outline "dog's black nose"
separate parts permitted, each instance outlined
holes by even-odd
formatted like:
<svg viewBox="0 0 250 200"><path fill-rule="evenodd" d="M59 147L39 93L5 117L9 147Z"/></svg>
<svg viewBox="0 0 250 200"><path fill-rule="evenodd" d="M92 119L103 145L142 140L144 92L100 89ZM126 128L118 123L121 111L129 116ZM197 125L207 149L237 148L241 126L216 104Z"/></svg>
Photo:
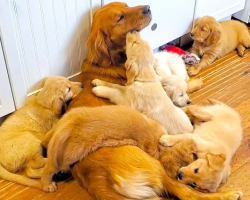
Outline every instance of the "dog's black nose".
<svg viewBox="0 0 250 200"><path fill-rule="evenodd" d="M142 12L144 15L151 14L150 6L148 5L147 5L142 8Z"/></svg>
<svg viewBox="0 0 250 200"><path fill-rule="evenodd" d="M84 84L82 82L80 86L82 87L80 88L84 88Z"/></svg>
<svg viewBox="0 0 250 200"><path fill-rule="evenodd" d="M181 180L182 180L183 176L183 172L179 172L177 176L178 179Z"/></svg>
<svg viewBox="0 0 250 200"><path fill-rule="evenodd" d="M192 31L190 34L191 38L192 37L195 35Z"/></svg>
<svg viewBox="0 0 250 200"><path fill-rule="evenodd" d="M190 105L191 103L191 101L189 99L187 102L187 105Z"/></svg>

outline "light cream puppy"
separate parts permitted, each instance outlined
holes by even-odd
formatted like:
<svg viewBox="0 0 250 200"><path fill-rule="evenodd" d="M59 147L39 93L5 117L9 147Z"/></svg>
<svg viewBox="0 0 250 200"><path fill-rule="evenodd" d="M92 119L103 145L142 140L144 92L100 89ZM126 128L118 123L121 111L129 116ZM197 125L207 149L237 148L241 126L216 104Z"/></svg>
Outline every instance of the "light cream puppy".
<svg viewBox="0 0 250 200"><path fill-rule="evenodd" d="M198 159L186 167L181 168L179 171L178 177L181 182L191 185L195 188L211 192L215 192L221 183L224 183L227 179L230 173L230 163L233 156L241 143L242 137L241 119L237 112L225 104L215 100L209 99L212 105L203 107L199 106L191 106L186 109L188 115L195 125L194 133L190 134L171 136L165 135L160 138L160 143L165 146L171 146L185 138L191 138L196 142L198 153Z"/></svg>
<svg viewBox="0 0 250 200"><path fill-rule="evenodd" d="M33 187L42 188L40 181L29 179L32 178L40 178L43 172L46 160L42 155L42 150L41 141L45 136L46 132L50 130L54 124L58 121L61 115L62 109L66 106L66 102L75 97L81 90L81 83L72 82L63 77L48 77L45 82L44 87L37 95L32 97L24 106L15 112L4 122L0 128L0 177L6 180ZM23 169L28 177L20 175L15 173Z"/></svg>
<svg viewBox="0 0 250 200"><path fill-rule="evenodd" d="M141 112L151 118L154 119L164 126L169 134L179 134L193 131L193 128L187 115L179 108L174 105L164 90L154 70L154 59L152 51L147 42L143 41L137 32L127 33L126 46L127 61L125 64L127 71L126 70L127 82L127 86L122 86L95 79L92 83L97 87L93 88L94 94L100 97L107 98L112 102L119 105L127 105Z"/></svg>

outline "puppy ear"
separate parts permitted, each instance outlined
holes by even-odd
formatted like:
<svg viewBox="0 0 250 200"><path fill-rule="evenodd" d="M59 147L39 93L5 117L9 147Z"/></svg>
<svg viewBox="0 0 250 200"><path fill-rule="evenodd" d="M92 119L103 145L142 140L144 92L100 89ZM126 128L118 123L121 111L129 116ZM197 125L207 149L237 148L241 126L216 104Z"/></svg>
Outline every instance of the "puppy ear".
<svg viewBox="0 0 250 200"><path fill-rule="evenodd" d="M139 73L137 64L133 62L128 62L128 60L125 64L126 69L127 85L130 85L134 83L135 79L138 75L138 73Z"/></svg>
<svg viewBox="0 0 250 200"><path fill-rule="evenodd" d="M205 122L210 121L212 120L213 116L205 112L200 108L197 106L189 106L191 107L187 107L186 115L187 114L193 116L194 118L201 122Z"/></svg>
<svg viewBox="0 0 250 200"><path fill-rule="evenodd" d="M209 166L216 170L220 170L224 168L224 163L226 159L226 158L225 154L219 154L215 155L215 154L208 153L207 156L207 158Z"/></svg>
<svg viewBox="0 0 250 200"><path fill-rule="evenodd" d="M67 109L67 105L63 98L61 97L54 99L54 101L52 103L52 109L53 113L57 114L58 115L62 115Z"/></svg>
<svg viewBox="0 0 250 200"><path fill-rule="evenodd" d="M107 42L105 41L108 37L107 35L102 32L99 28L93 28L87 41L88 52L88 56L89 62L96 64L100 66L106 67L111 65L111 60L108 49Z"/></svg>
<svg viewBox="0 0 250 200"><path fill-rule="evenodd" d="M223 102L217 100L215 99L209 98L207 99L211 105L223 105Z"/></svg>
<svg viewBox="0 0 250 200"><path fill-rule="evenodd" d="M214 23L211 29L212 32L211 33L207 40L207 44L210 45L214 44L218 42L221 36L222 28L221 30L221 26L217 21L215 25Z"/></svg>

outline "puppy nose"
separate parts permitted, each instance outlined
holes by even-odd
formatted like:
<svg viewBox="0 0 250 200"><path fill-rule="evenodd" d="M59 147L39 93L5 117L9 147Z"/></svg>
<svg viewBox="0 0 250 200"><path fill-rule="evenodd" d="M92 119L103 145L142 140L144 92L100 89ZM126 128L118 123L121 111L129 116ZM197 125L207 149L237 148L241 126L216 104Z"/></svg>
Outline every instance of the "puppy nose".
<svg viewBox="0 0 250 200"><path fill-rule="evenodd" d="M182 180L183 176L183 172L179 172L177 176L178 179L181 180Z"/></svg>
<svg viewBox="0 0 250 200"><path fill-rule="evenodd" d="M187 105L190 105L191 103L191 101L189 99L187 102Z"/></svg>
<svg viewBox="0 0 250 200"><path fill-rule="evenodd" d="M82 82L80 85L81 88L84 88L84 84Z"/></svg>
<svg viewBox="0 0 250 200"><path fill-rule="evenodd" d="M193 32L190 33L190 34L192 38L195 34Z"/></svg>
<svg viewBox="0 0 250 200"><path fill-rule="evenodd" d="M148 5L147 5L142 8L142 12L144 15L151 14L150 6Z"/></svg>

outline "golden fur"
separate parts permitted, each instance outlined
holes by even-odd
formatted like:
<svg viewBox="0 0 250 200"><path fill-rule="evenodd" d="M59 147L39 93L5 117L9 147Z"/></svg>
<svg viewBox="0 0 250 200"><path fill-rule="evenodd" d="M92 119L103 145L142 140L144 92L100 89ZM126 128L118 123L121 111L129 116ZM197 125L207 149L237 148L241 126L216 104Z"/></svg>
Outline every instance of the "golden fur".
<svg viewBox="0 0 250 200"><path fill-rule="evenodd" d="M148 7L144 6L128 7L125 3L115 2L104 6L94 14L93 21L90 34L87 41L88 54L82 66L81 73L79 76L79 81L84 83L84 89L71 103L69 107L70 108L82 106L99 106L112 104L109 100L96 97L92 92L92 80L99 79L110 82L123 85L126 83L126 76L124 66L126 59L125 51L126 39L126 35L129 31L136 30L140 31L150 23L152 17L151 15L151 11L145 12Z"/></svg>
<svg viewBox="0 0 250 200"><path fill-rule="evenodd" d="M126 86L122 86L95 79L92 83L97 86L93 90L94 94L100 97L107 98L112 102L119 105L127 105L141 112L151 118L159 122L166 129L169 134L180 134L190 132L192 132L193 128L186 114L179 108L174 105L164 90L154 70L154 60L153 53L148 43L142 40L138 32L127 33L126 49L127 59L125 66L127 70L126 73L128 81Z"/></svg>
<svg viewBox="0 0 250 200"><path fill-rule="evenodd" d="M242 134L241 119L237 112L225 104L215 100L209 99L212 105L203 107L197 106L190 106L186 111L195 125L194 133L190 134L171 136L168 135L161 137L160 141L162 145L171 146L177 142L185 138L190 138L194 140L197 146L198 154L199 159L198 159L186 167L181 168L179 171L178 178L184 183L189 184L198 189L206 190L210 192L215 192L221 183L224 183L227 179L230 173L230 163L233 156L237 149L241 145Z"/></svg>
<svg viewBox="0 0 250 200"><path fill-rule="evenodd" d="M86 188L94 199L103 200L130 200L134 199L157 200L169 199L165 197L169 194L179 197L179 199L188 200L237 200L241 198L242 193L238 191L230 191L221 193L207 194L200 193L181 183L176 180L170 178L166 173L163 167L158 160L155 159L140 149L134 146L111 148L102 148L90 155L80 162L75 164L72 171L74 177L82 187Z"/></svg>
<svg viewBox="0 0 250 200"><path fill-rule="evenodd" d="M61 170L69 170L69 166L82 159L92 152L96 151L99 147L107 146L136 145L140 148L148 153L152 156L158 158L158 143L159 139L162 135L167 133L163 127L155 121L141 114L135 110L125 106L102 106L104 107L90 108L77 108L73 109L64 115L60 121L49 131L41 145L46 147L49 141L47 152L48 156L48 161L45 166L44 173L41 180L42 182L44 191L48 192L52 192L57 189L55 183L52 183L52 176L57 172Z"/></svg>
<svg viewBox="0 0 250 200"><path fill-rule="evenodd" d="M198 74L200 70L208 66L218 58L222 57L234 50L237 49L239 56L243 56L246 48L250 48L250 37L249 32L247 26L243 23L238 21L232 20L221 22L217 22L216 19L210 16L205 16L195 22L195 25L191 33L191 35L194 40L193 46L190 50L190 52L202 57L201 61L199 65L189 66L187 67L188 73L191 76Z"/></svg>
<svg viewBox="0 0 250 200"><path fill-rule="evenodd" d="M61 115L61 111L68 101L75 97L81 90L81 83L71 82L67 79L63 77L48 77L45 82L44 87L37 95L32 97L23 107L19 109L6 119L0 128L0 177L6 180L16 182L20 184L41 188L41 185L39 181L30 179L31 178L39 178L41 177L46 160L42 155L42 150L41 141L44 137L46 132L50 130L52 126L56 123ZM28 177L27 177L13 173L24 170Z"/></svg>

